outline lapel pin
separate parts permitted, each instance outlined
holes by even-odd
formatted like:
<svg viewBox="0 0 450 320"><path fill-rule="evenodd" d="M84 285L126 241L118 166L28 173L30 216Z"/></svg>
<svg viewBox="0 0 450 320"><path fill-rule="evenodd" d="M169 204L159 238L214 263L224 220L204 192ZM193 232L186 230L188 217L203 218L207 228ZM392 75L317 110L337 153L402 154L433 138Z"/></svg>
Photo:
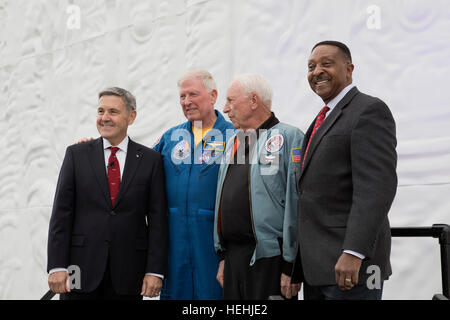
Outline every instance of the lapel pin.
<svg viewBox="0 0 450 320"><path fill-rule="evenodd" d="M140 157L137 153L136 156L138 159Z"/></svg>

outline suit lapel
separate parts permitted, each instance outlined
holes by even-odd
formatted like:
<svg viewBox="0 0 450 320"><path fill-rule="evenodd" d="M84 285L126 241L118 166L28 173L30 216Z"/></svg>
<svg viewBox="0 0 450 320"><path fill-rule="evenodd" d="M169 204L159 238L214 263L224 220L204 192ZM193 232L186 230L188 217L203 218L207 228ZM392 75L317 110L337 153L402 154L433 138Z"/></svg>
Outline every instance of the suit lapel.
<svg viewBox="0 0 450 320"><path fill-rule="evenodd" d="M357 88L353 87L336 106L330 114L325 120L317 131L312 140L310 144L307 156L302 170L300 176L300 180L305 170L306 170L311 158L320 142L324 136L330 129L341 115L344 108L348 105L355 95L359 92ZM308 130L309 134L308 136L308 140L315 122L315 118L313 123ZM306 146L304 146L304 150L306 151Z"/></svg>
<svg viewBox="0 0 450 320"><path fill-rule="evenodd" d="M128 147L125 164L124 171L122 175L122 180L114 207L117 207L130 184L134 177L137 169L143 156L140 147L130 139L128 145Z"/></svg>
<svg viewBox="0 0 450 320"><path fill-rule="evenodd" d="M105 165L105 159L103 145L103 141L101 137L96 140L90 145L89 153L88 157L93 170L95 176L102 192L108 205L111 207L111 202L106 170Z"/></svg>
<svg viewBox="0 0 450 320"><path fill-rule="evenodd" d="M316 120L316 118L315 118L308 129L304 136L304 140L303 138L301 153L300 164L301 165L303 160L302 159L304 158L308 143L309 140L313 130ZM298 175L297 180L297 185L299 184L301 176L302 176L303 169L302 166L301 167L300 174Z"/></svg>

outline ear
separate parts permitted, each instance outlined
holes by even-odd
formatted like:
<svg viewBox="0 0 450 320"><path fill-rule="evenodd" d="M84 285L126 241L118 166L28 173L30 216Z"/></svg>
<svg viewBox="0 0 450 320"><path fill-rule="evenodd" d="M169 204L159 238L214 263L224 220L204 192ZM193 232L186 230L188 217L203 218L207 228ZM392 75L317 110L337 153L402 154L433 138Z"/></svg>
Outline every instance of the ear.
<svg viewBox="0 0 450 320"><path fill-rule="evenodd" d="M211 104L214 105L215 105L218 95L217 89L216 91L215 89L211 91L210 94Z"/></svg>
<svg viewBox="0 0 450 320"><path fill-rule="evenodd" d="M348 63L347 66L347 77L348 79L352 79L352 74L354 70L354 65L352 63Z"/></svg>
<svg viewBox="0 0 450 320"><path fill-rule="evenodd" d="M134 122L136 118L137 114L136 110L132 110L129 115L128 124L128 125L132 125Z"/></svg>
<svg viewBox="0 0 450 320"><path fill-rule="evenodd" d="M258 106L260 101L261 101L258 95L254 92L253 91L250 95L249 100L251 104L251 108L254 109L256 109Z"/></svg>

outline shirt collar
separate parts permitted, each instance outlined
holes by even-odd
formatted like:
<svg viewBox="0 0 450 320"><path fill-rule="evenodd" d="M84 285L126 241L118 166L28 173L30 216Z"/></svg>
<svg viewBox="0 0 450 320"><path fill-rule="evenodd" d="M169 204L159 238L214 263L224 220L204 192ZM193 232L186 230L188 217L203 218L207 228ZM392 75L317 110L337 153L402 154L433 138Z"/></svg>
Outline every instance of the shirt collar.
<svg viewBox="0 0 450 320"><path fill-rule="evenodd" d="M117 146L118 148L126 153L127 153L128 145L129 141L129 137L127 135L118 146L117 144ZM102 137L103 141L104 150L105 150L112 146L112 145L107 139L103 138Z"/></svg>
<svg viewBox="0 0 450 320"><path fill-rule="evenodd" d="M269 129L273 127L274 126L279 123L279 120L278 120L273 112L271 112L271 116L257 129L256 130L257 132L262 129Z"/></svg>
<svg viewBox="0 0 450 320"><path fill-rule="evenodd" d="M326 105L330 108L330 110L331 112L334 108L344 97L354 86L355 88L355 84L352 83L346 87L334 98ZM331 113L330 111L328 114Z"/></svg>

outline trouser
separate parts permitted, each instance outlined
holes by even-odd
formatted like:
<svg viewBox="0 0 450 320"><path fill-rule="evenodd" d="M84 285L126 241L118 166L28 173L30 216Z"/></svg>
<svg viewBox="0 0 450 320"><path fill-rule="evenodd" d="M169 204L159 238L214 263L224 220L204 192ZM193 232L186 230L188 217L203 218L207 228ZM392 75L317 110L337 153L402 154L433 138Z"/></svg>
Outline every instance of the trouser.
<svg viewBox="0 0 450 320"><path fill-rule="evenodd" d="M94 291L87 293L83 293L74 291L60 295L60 300L142 300L142 295L118 295L115 291L112 281L110 267L109 258L108 256L108 260L103 278L99 285Z"/></svg>
<svg viewBox="0 0 450 320"><path fill-rule="evenodd" d="M353 287L352 289L343 291L336 285L322 286L311 286L304 282L304 300L381 300L382 297L383 283L381 283L381 289L370 289L364 284L360 284Z"/></svg>
<svg viewBox="0 0 450 320"><path fill-rule="evenodd" d="M250 267L251 258L255 249L255 242L241 244L227 243L227 247L224 265L224 299L229 300L267 300L270 295L281 295L280 282L283 260L281 255L273 257L259 259ZM296 295L293 299L297 299Z"/></svg>

